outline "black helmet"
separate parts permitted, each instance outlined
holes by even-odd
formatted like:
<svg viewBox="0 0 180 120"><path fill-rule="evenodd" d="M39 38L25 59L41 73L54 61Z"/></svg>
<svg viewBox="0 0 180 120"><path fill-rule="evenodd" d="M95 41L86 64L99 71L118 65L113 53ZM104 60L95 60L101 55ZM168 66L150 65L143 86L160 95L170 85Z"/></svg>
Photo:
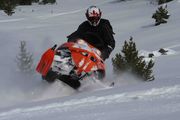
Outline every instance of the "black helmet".
<svg viewBox="0 0 180 120"><path fill-rule="evenodd" d="M90 6L87 10L86 13L86 17L88 21L90 24L90 25L95 26L97 26L99 23L101 18L101 14L102 14L100 9L98 7L94 6Z"/></svg>

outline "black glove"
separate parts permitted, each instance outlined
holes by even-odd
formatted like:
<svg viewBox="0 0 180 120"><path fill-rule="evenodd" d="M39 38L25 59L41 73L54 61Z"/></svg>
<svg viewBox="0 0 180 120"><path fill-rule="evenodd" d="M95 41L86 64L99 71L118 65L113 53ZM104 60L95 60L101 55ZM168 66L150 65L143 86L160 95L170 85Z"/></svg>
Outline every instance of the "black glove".
<svg viewBox="0 0 180 120"><path fill-rule="evenodd" d="M111 46L107 46L105 49L101 50L101 56L103 60L107 59L107 57L108 59L112 51L113 50Z"/></svg>

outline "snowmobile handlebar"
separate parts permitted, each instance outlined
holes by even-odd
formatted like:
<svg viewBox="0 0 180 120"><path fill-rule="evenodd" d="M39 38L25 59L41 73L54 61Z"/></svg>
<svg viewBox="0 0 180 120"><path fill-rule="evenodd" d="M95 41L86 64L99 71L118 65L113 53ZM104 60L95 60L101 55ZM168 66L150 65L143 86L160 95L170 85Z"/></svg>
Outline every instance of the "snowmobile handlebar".
<svg viewBox="0 0 180 120"><path fill-rule="evenodd" d="M51 49L54 51L56 49L57 45L56 43Z"/></svg>

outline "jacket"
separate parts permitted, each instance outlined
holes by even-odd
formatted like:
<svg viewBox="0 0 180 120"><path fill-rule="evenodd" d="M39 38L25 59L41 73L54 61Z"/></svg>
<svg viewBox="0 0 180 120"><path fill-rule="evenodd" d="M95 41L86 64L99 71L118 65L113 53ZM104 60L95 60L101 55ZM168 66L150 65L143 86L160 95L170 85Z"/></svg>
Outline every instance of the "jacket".
<svg viewBox="0 0 180 120"><path fill-rule="evenodd" d="M105 59L109 57L109 55L114 48L115 48L115 41L113 36L115 33L114 34L113 29L109 21L110 20L105 19L101 19L99 24L96 26L91 26L88 21L85 21L79 25L78 29L74 32L68 36L67 35L68 41L68 42L72 42L76 40L78 38L82 38L86 37L83 35L91 33L96 35L101 39L91 39L88 41L86 41L95 47L101 50L102 54L105 54Z"/></svg>

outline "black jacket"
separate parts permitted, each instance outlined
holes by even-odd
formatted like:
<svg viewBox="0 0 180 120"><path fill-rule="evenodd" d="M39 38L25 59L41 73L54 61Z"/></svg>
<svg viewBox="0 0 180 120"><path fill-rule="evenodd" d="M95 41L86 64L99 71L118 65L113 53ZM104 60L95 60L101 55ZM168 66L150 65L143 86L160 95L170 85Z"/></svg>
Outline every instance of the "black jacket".
<svg viewBox="0 0 180 120"><path fill-rule="evenodd" d="M113 35L114 34L113 29L110 23L107 19L101 19L99 25L94 27L95 26L91 26L88 21L86 21L79 25L78 29L74 32L68 36L67 35L68 41L68 42L76 40L78 38L84 38L84 37L86 38L85 34L92 34L90 33L94 34L100 38L101 39L91 39L88 41L86 42L88 42L94 46L101 50L102 53L104 50L105 55L107 52L107 57L106 55L105 59L109 57L109 55L114 48L115 46L115 41Z"/></svg>

